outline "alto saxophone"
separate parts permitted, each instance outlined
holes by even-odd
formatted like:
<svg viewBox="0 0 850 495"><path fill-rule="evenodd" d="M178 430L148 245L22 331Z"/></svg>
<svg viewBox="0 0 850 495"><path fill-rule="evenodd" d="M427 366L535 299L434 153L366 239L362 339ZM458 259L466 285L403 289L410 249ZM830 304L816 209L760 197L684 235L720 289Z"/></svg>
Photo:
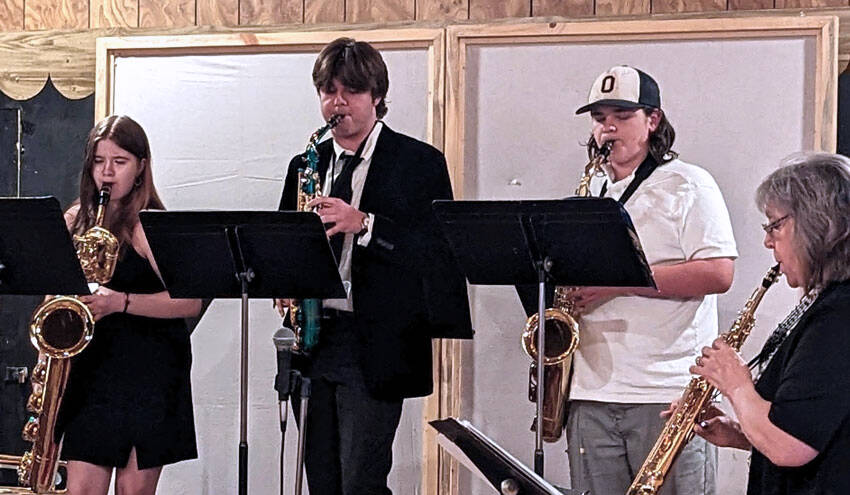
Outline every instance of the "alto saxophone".
<svg viewBox="0 0 850 495"><path fill-rule="evenodd" d="M342 120L343 115L333 115L326 124L318 129L311 135L305 152L302 158L306 166L298 169L297 211L314 211L307 205L313 200L321 195L321 181L318 169L319 157L317 147L319 140ZM293 351L308 354L317 343L321 326L322 299L309 299L294 300L290 303L289 312L290 324L296 337L293 347Z"/></svg>
<svg viewBox="0 0 850 495"><path fill-rule="evenodd" d="M716 389L703 378L698 376L692 378L684 392L674 413L668 420L656 442L628 490L626 495L654 495L658 493L669 471L680 452L693 436L694 424L705 412ZM765 293L778 279L780 275L778 263L768 271L761 283L746 302L729 331L720 335L729 346L738 351L750 333L755 323L754 314Z"/></svg>
<svg viewBox="0 0 850 495"><path fill-rule="evenodd" d="M60 462L61 440L57 442L55 431L56 420L65 391L71 365L70 358L81 352L93 337L94 319L90 310L81 300L73 296L53 296L42 303L34 310L29 329L31 342L40 354L31 376L32 392L27 403L27 409L33 414L25 424L22 435L25 441L33 442L32 448L21 457L3 456L6 463L17 460L18 483L30 490L6 492L0 488L0 493L54 493L56 473ZM110 186L104 186L99 194L95 225L82 234L73 236L74 246L88 283L105 284L111 279L115 269L120 244L117 238L102 226L111 191Z"/></svg>
<svg viewBox="0 0 850 495"><path fill-rule="evenodd" d="M566 419L566 400L568 396L572 356L579 344L579 327L569 287L556 286L553 307L545 310L544 314L545 336L543 410L543 440L547 442L556 442L561 436ZM525 352L532 360L529 371L529 400L536 403L537 391L537 333L540 313L536 313L527 320L522 336L522 345ZM603 172L602 166L610 155L611 142L606 142L586 165L575 194L578 198L590 196L590 182L593 176ZM532 429L537 425L535 420Z"/></svg>

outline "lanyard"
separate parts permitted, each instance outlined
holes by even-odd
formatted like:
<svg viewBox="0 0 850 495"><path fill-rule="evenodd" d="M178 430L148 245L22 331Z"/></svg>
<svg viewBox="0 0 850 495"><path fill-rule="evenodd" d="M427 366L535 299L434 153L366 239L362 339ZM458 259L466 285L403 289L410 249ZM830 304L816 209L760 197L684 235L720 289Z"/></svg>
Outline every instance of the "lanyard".
<svg viewBox="0 0 850 495"><path fill-rule="evenodd" d="M651 155L647 155L646 159L642 162L636 171L632 180L618 200L619 203L624 205L633 194L639 185L649 177L658 166L658 164ZM599 197L604 197L607 190L608 181L606 180L602 187Z"/></svg>

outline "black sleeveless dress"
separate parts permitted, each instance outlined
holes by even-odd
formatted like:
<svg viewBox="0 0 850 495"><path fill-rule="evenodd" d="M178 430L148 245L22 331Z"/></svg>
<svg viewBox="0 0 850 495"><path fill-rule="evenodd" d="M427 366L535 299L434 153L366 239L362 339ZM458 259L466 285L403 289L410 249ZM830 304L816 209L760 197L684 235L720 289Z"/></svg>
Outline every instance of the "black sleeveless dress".
<svg viewBox="0 0 850 495"><path fill-rule="evenodd" d="M114 312L96 323L92 341L81 353L72 359L71 373L57 424L58 435L64 433L62 457L68 460L78 460L104 466L125 467L132 447L136 447L138 466L141 470L197 457L190 379L191 359L190 337L184 319L160 319ZM164 291L162 283L146 259L128 245L119 259L113 278L106 286L115 291L146 294Z"/></svg>

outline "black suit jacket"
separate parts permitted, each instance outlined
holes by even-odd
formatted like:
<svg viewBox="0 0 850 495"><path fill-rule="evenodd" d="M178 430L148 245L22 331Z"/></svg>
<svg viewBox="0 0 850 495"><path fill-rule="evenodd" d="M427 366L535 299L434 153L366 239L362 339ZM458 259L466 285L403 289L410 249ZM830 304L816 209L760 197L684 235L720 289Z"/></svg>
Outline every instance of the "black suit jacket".
<svg viewBox="0 0 850 495"><path fill-rule="evenodd" d="M352 253L352 296L358 336L358 357L367 386L374 396L386 398L418 397L430 394L433 389L431 365L431 338L471 338L472 334L465 279L459 270L432 212L432 200L453 198L445 157L430 145L393 131L384 125L377 140L359 206L360 211L374 214L371 240L366 248L355 243ZM301 154L290 161L280 205L281 210L295 210L297 198L297 169L305 167ZM324 178L333 154L332 142L328 140L318 146L320 176Z"/></svg>

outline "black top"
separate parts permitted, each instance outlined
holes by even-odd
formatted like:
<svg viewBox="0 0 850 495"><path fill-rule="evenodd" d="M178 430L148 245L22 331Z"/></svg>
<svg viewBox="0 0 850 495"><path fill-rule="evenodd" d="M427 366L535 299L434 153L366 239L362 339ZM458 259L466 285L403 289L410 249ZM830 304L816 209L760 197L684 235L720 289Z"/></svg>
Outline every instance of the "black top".
<svg viewBox="0 0 850 495"><path fill-rule="evenodd" d="M431 208L433 199L452 199L452 189L444 156L431 145L393 131L384 124L377 139L362 192L359 209L374 216L371 238L367 246L353 245L351 259L351 285L356 343L350 352L358 363L371 396L383 399L396 399L429 395L433 389L431 361L431 338L470 338L472 333L465 280L454 260ZM305 165L299 154L290 161L279 209L294 210L297 204L297 169ZM333 154L331 139L318 145L319 159L317 170L323 178Z"/></svg>
<svg viewBox="0 0 850 495"><path fill-rule="evenodd" d="M781 345L756 385L757 392L771 404L769 419L779 428L820 452L815 459L803 466L793 468L776 466L757 450L753 449L750 469L748 495L809 494L846 494L850 493L850 387L850 360L846 357L850 346L850 280L825 289Z"/></svg>
<svg viewBox="0 0 850 495"><path fill-rule="evenodd" d="M72 360L71 373L57 426L65 434L62 455L64 459L79 460L105 466L125 467L131 448L136 447L139 468L143 469L197 457L190 383L191 357L189 333L183 319L160 319L114 312L96 323L92 342ZM113 278L106 286L116 291L148 294L163 291L164 287L148 261L128 247L119 260Z"/></svg>

